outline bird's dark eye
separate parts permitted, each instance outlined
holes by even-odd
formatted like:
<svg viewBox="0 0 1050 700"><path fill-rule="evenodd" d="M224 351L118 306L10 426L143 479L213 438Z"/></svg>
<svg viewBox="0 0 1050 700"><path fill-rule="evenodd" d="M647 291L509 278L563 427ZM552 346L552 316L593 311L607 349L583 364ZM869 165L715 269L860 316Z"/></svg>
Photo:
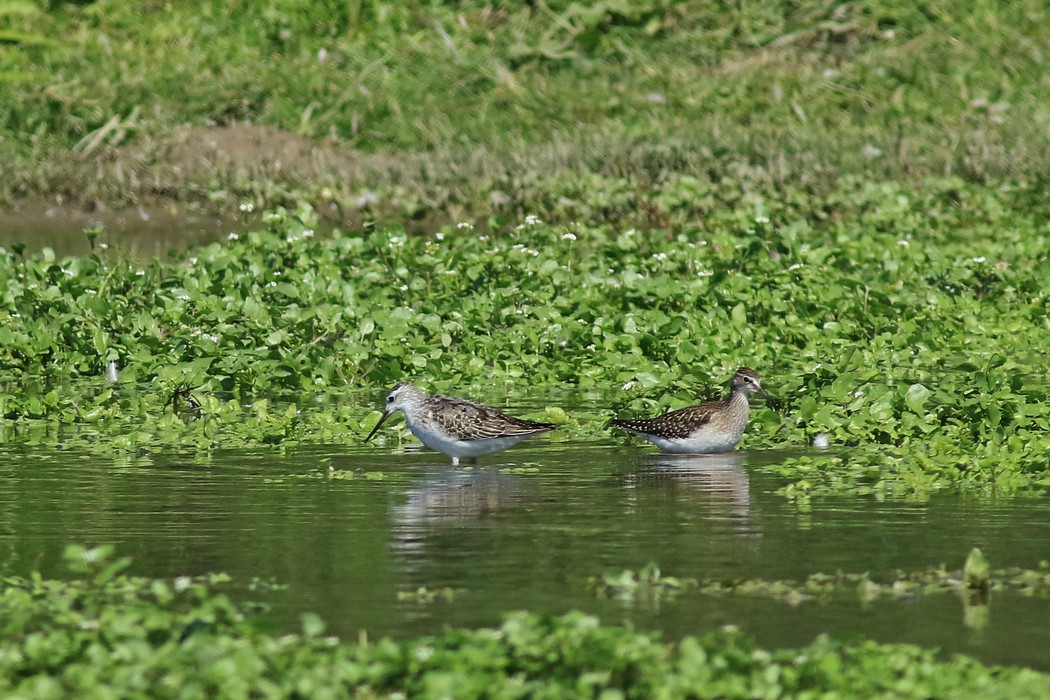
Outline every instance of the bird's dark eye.
<svg viewBox="0 0 1050 700"><path fill-rule="evenodd" d="M392 396L388 396L387 399L388 404L394 400L394 397Z"/></svg>

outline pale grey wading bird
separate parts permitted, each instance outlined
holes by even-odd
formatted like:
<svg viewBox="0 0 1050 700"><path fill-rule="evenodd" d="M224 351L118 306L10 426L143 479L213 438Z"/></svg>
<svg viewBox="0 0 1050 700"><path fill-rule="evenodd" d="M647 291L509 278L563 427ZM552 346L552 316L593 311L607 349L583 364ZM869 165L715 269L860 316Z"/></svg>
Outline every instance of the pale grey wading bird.
<svg viewBox="0 0 1050 700"><path fill-rule="evenodd" d="M389 416L398 411L403 412L410 431L425 445L452 458L453 465L459 465L461 458L476 462L477 457L506 449L528 437L552 430L556 425L511 417L491 408L463 399L445 396L429 396L411 383L399 383L389 391L381 418L365 440L369 441Z"/></svg>
<svg viewBox="0 0 1050 700"><path fill-rule="evenodd" d="M743 366L733 375L731 392L726 398L676 410L655 418L645 419L612 419L611 424L648 440L665 452L695 454L724 452L732 450L740 440L747 424L749 415L749 395L756 391L769 399L773 398L760 386L760 378L754 370Z"/></svg>

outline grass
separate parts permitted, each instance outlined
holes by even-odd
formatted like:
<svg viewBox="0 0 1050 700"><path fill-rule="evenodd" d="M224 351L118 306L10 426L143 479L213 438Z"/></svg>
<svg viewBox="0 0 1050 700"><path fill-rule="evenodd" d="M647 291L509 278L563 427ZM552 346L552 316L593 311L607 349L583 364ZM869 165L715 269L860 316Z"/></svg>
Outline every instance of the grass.
<svg viewBox="0 0 1050 700"><path fill-rule="evenodd" d="M701 2L541 2L529 5L493 3L320 4L275 0L262 3L197 2L129 8L119 3L64 4L41 8L9 0L0 6L0 28L9 39L0 60L0 79L11 98L0 105L0 149L5 197L60 194L81 201L117 204L156 198L192 200L230 209L246 198L263 207L311 200L325 216L381 216L390 219L539 214L554 222L563 182L596 175L623 181L643 199L669 176L758 181L766 191L829 187L844 175L922 181L931 176L957 175L971 182L1046 182L1048 147L1047 75L1041 50L1047 40L1046 7L1032 0L1008 7L985 1L959 8L886 1L842 4L754 2L728 9ZM231 134L265 124L318 150L291 159L278 151L225 162L177 145L193 129L224 127Z"/></svg>

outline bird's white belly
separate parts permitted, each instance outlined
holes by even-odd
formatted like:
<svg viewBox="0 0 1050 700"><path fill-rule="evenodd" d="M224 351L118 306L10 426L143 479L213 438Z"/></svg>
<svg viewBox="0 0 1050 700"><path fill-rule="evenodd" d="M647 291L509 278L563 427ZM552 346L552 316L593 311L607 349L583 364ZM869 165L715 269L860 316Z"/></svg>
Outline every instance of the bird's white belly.
<svg viewBox="0 0 1050 700"><path fill-rule="evenodd" d="M640 433L636 434L649 440L663 451L670 453L695 454L724 452L732 450L740 440L743 431L729 433L706 430L700 430L685 438L668 438Z"/></svg>
<svg viewBox="0 0 1050 700"><path fill-rule="evenodd" d="M489 454L506 449L518 443L527 436L518 436L494 438L475 440L461 440L453 437L442 431L431 429L426 425L409 423L409 429L425 446L454 458L472 458Z"/></svg>

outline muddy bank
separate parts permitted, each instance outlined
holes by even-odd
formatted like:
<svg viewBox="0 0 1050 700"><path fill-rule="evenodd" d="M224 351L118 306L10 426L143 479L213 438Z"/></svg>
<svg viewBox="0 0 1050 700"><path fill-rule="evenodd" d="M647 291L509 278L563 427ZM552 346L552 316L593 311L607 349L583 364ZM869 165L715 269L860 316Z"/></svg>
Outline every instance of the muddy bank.
<svg viewBox="0 0 1050 700"><path fill-rule="evenodd" d="M86 252L91 248L85 230L100 229L96 244L124 247L136 258L149 257L216 240L259 223L259 213L269 207L310 202L327 228L355 229L370 221L403 225L416 230L435 228L450 220L448 214L440 216L414 180L420 176L406 158L400 175L397 158L357 153L336 141L314 142L272 127L240 123L226 126L183 127L166 137L143 136L135 144L100 150L87 156L73 154L42 164L41 193L26 186L0 202L0 247L23 242L30 251L50 247L60 255Z"/></svg>

